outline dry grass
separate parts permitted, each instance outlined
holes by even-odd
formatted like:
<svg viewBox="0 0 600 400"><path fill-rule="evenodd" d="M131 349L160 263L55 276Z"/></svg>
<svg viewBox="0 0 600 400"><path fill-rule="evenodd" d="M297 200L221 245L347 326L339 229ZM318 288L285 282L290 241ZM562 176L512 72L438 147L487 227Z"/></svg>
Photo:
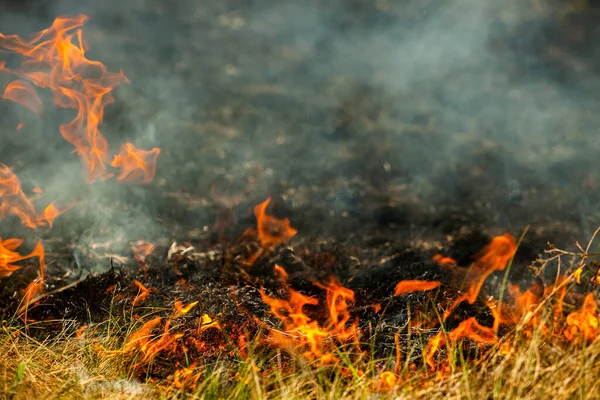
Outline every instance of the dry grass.
<svg viewBox="0 0 600 400"><path fill-rule="evenodd" d="M71 398L96 399L239 398L323 399L389 397L393 398L542 399L600 398L600 339L588 344L567 344L559 340L550 340L539 331L534 331L531 337L517 330L510 334L511 349L508 354L498 348L490 349L475 360L466 360L460 349L448 349L440 357L441 369L432 373L424 367L416 367L408 360L399 362L398 381L385 391L380 376L386 366L393 368L395 359L375 360L368 357L351 357L340 350L338 354L342 362L334 367L314 367L298 359L282 366L282 354L278 351L252 355L244 360L206 365L194 372L199 374L196 389L184 391L169 383L142 383L131 377L131 358L126 356L108 357L97 348L118 349L123 340L111 334L110 324L97 328L93 338L78 338L66 330L42 342L36 340L26 333L35 329L35 325L25 327L9 324L3 326L0 341L0 390L3 398L18 399L67 399Z"/></svg>
<svg viewBox="0 0 600 400"><path fill-rule="evenodd" d="M595 340L565 340L564 312L557 313L557 304L563 305L559 292L574 284L575 271L585 270L588 278L599 254L590 252L599 227L585 249L578 244L579 252L571 253L556 249L547 250L548 258L539 261L535 269L539 275L551 263L558 267L557 282L549 294L507 332L505 324L498 344L485 346L465 341L442 346L435 356L436 369L432 370L423 360L422 351L429 337L416 335L407 327L399 330L398 335L405 351L401 354L391 349L387 359L377 359L372 349L377 337L361 338L369 342L358 347L349 345L335 349L333 355L338 361L332 364L309 362L302 355L290 353L265 344L266 336L257 334L254 340L241 352L238 343L228 342L227 356L219 360L186 360L187 365L175 367L168 379L153 379L147 364L140 365L138 355L124 344L152 314L132 322L131 316L114 315L80 335L75 322L57 321L62 330L40 342L37 338L49 322L23 324L19 321L3 321L0 333L0 399L178 399L217 398L221 399L268 398L295 399L381 398L412 399L592 399L600 397L600 329L592 323L596 333ZM442 319L434 305L424 312ZM511 263L508 264L501 289L503 293ZM169 359L169 352L162 352L156 358Z"/></svg>

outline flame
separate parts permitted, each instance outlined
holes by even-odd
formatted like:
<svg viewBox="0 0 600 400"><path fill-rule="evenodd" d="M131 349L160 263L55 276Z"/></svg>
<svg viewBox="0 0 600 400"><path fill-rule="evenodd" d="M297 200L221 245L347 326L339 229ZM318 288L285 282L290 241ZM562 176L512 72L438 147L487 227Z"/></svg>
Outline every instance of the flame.
<svg viewBox="0 0 600 400"><path fill-rule="evenodd" d="M154 178L156 171L156 167L157 159L160 153L160 148L154 148L149 151L140 150L136 148L130 143L123 144L119 153L115 155L111 165L113 167L122 169L116 179L122 181L137 181L142 177L141 184L146 184L151 182Z"/></svg>
<svg viewBox="0 0 600 400"><path fill-rule="evenodd" d="M32 282L23 290L24 296L22 301L23 305L16 313L20 316L26 313L29 307L29 305L35 301L36 297L43 293L45 280L45 255L42 243L38 242L33 251L27 257L29 258L34 257L38 257L39 267L38 278Z"/></svg>
<svg viewBox="0 0 600 400"><path fill-rule="evenodd" d="M123 352L129 352L136 348L143 348L149 343L153 329L159 325L162 319L162 318L158 316L147 322L130 336L129 339L123 348Z"/></svg>
<svg viewBox="0 0 600 400"><path fill-rule="evenodd" d="M147 272L146 259L154 250L154 245L150 243L143 240L139 240L135 242L131 246L134 259L138 264L143 271Z"/></svg>
<svg viewBox="0 0 600 400"><path fill-rule="evenodd" d="M36 90L29 82L18 79L9 83L6 88L1 98L12 101L28 108L38 115L41 115L43 111L43 105L37 94Z"/></svg>
<svg viewBox="0 0 600 400"><path fill-rule="evenodd" d="M23 191L18 177L4 164L0 163L0 220L5 218L8 215L15 215L20 219L23 226L34 229L43 226L47 226L52 227L53 222L56 217L66 211L70 206L64 208L59 210L54 204L54 202L49 204L44 210L42 215L38 215L33 204Z"/></svg>
<svg viewBox="0 0 600 400"><path fill-rule="evenodd" d="M494 237L491 242L479 255L476 261L466 273L465 281L468 286L462 295L458 297L444 313L444 321L451 314L455 307L466 300L469 304L473 304L476 300L483 285L488 276L494 272L504 270L507 264L516 251L516 243L513 237L508 233L503 235Z"/></svg>
<svg viewBox="0 0 600 400"><path fill-rule="evenodd" d="M254 213L257 220L257 232L251 228L247 229L241 237L258 235L260 242L260 247L257 252L250 256L247 261L248 265L253 265L256 260L262 255L265 249L286 242L297 234L297 230L292 227L288 218L278 219L270 215L266 215L266 209L272 199L269 197L263 202L254 207Z"/></svg>
<svg viewBox="0 0 600 400"><path fill-rule="evenodd" d="M138 287L139 291L138 295L135 298L132 304L134 306L138 306L142 304L152 292L156 290L157 289L149 289L145 287L142 283L136 280L134 280L134 284Z"/></svg>
<svg viewBox="0 0 600 400"><path fill-rule="evenodd" d="M405 280L398 283L395 289L394 295L397 296L415 292L428 291L432 290L440 286L441 282L437 281L410 280Z"/></svg>
<svg viewBox="0 0 600 400"><path fill-rule="evenodd" d="M203 314L200 319L200 325L198 329L198 334L202 333L208 329L214 328L220 330L221 328L219 323L211 318L208 314Z"/></svg>
<svg viewBox="0 0 600 400"><path fill-rule="evenodd" d="M4 219L8 213L19 217L23 225L30 228L35 228L38 226L37 221L37 217L35 209L33 205L22 190L20 181L14 173L5 165L0 162L0 219Z"/></svg>
<svg viewBox="0 0 600 400"><path fill-rule="evenodd" d="M337 281L332 279L327 286L315 284L327 291L326 297L328 316L326 323L322 326L315 320L305 314L303 308L307 305L317 306L320 302L315 298L306 296L290 287L284 282L289 296L289 300L274 298L267 295L262 287L260 291L262 300L270 307L272 314L282 321L284 332L273 329L270 330L270 339L279 346L290 349L301 349L303 355L312 360L319 360L325 364L339 361L333 354L335 348L334 339L340 342L346 342L358 336L357 321L349 324L351 316L348 310L348 304L355 301L353 291L340 285Z"/></svg>
<svg viewBox="0 0 600 400"><path fill-rule="evenodd" d="M453 258L444 256L440 254L435 254L432 260L440 265L452 266L457 265L457 263Z"/></svg>
<svg viewBox="0 0 600 400"><path fill-rule="evenodd" d="M374 381L375 390L382 391L389 391L393 389L397 385L398 381L398 377L394 373L390 371L383 371L379 376L375 382Z"/></svg>
<svg viewBox="0 0 600 400"><path fill-rule="evenodd" d="M583 271L583 266L582 266L578 268L577 268L573 274L573 276L577 284L581 284L581 275Z"/></svg>
<svg viewBox="0 0 600 400"><path fill-rule="evenodd" d="M266 209L272 199L269 197L262 203L255 206L254 211L257 221L257 228L258 234L262 247L274 246L287 241L297 234L297 230L291 227L288 218L278 219L272 216L266 214Z"/></svg>
<svg viewBox="0 0 600 400"><path fill-rule="evenodd" d="M474 316L461 322L456 328L449 332L446 339L446 335L441 331L429 340L423 352L425 362L433 369L435 368L434 356L438 349L445 344L447 339L451 346L455 346L460 339L468 339L480 344L496 344L498 341L493 328L484 326L478 323Z"/></svg>
<svg viewBox="0 0 600 400"><path fill-rule="evenodd" d="M198 304L198 301L193 302L183 307L183 303L179 300L175 300L174 307L175 311L173 315L173 318L177 318L185 314L186 314Z"/></svg>
<svg viewBox="0 0 600 400"><path fill-rule="evenodd" d="M77 113L73 120L60 126L60 131L64 139L73 145L82 162L90 184L98 178L105 180L114 175L107 170L108 156L108 144L98 128L103 121L104 107L114 101L111 91L117 86L129 82L122 71L111 73L101 62L89 60L86 56L87 45L84 41L81 28L88 19L84 14L72 17L57 17L51 27L37 33L28 41L16 35L4 35L0 33L0 50L9 51L20 55L25 59L21 66L14 70L7 68L2 62L0 70L12 73L21 78L10 83L6 89L3 97L27 106L37 112L42 112L41 103L32 87L21 79L25 79L41 88L49 88L57 105L63 108L74 109ZM151 179L153 168L150 163L146 165L148 173L144 174L144 181ZM123 178L133 173L123 170L119 176ZM117 162L119 167L125 168L125 164ZM155 148L150 153L157 153Z"/></svg>
<svg viewBox="0 0 600 400"><path fill-rule="evenodd" d="M562 334L570 341L577 341L581 339L587 341L592 341L600 334L598 314L597 311L597 304L593 293L589 293L585 298L582 306L580 310L569 314L566 320L567 327Z"/></svg>

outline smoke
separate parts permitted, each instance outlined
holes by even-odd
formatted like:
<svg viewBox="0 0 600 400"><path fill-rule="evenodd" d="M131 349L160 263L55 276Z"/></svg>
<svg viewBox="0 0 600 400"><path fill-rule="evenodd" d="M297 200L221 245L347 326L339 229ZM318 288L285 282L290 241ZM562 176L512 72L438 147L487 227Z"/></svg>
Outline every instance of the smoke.
<svg viewBox="0 0 600 400"><path fill-rule="evenodd" d="M428 230L447 234L469 225L517 232L532 224L546 240L584 240L597 223L595 208L599 201L594 171L598 146L598 80L593 10L577 9L577 2L497 2L490 0L408 1L313 0L280 2L270 0L186 1L171 2L146 0L100 2L66 0L50 2L26 2L4 9L0 17L0 32L26 35L49 26L57 15L84 13L91 18L83 31L90 48L88 58L105 63L110 71L123 70L132 83L115 89L116 102L106 108L105 122L101 129L115 150L127 140L142 148L161 147L156 180L145 188L109 181L87 185L76 156L57 130L72 115L46 102L46 114L40 119L16 104L0 103L4 138L0 160L13 168L26 187L43 186L48 198L75 199L79 205L58 219L56 231L78 241L121 238L127 240L185 236L214 224L222 204L232 205L238 223L250 222L249 207L271 194L284 200L294 226L307 235L325 233L342 238L361 229L385 230L389 235L417 236ZM20 121L26 128L14 131ZM16 226L4 223L3 231Z"/></svg>

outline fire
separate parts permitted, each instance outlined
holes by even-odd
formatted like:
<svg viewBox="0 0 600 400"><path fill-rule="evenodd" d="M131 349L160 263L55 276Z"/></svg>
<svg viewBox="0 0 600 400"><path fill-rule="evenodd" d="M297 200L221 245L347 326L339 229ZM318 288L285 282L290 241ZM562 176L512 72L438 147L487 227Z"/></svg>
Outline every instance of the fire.
<svg viewBox="0 0 600 400"><path fill-rule="evenodd" d="M563 332L564 336L570 341L579 341L577 340L592 341L600 334L598 314L597 311L597 304L593 293L589 293L585 298L582 306L580 310L569 314L566 319L567 328Z"/></svg>
<svg viewBox="0 0 600 400"><path fill-rule="evenodd" d="M156 290L157 289L149 289L145 287L142 283L136 280L134 280L134 284L136 285L139 290L138 294L134 300L132 304L134 306L138 306L142 304L143 304L148 297L152 292Z"/></svg>
<svg viewBox="0 0 600 400"><path fill-rule="evenodd" d="M375 390L383 391L387 391L391 390L396 386L398 382L398 378L393 372L389 371L385 371L380 374L378 378L375 382Z"/></svg>
<svg viewBox="0 0 600 400"><path fill-rule="evenodd" d="M457 263L453 258L444 256L440 254L436 254L433 258L433 261L441 265L453 266L457 264Z"/></svg>
<svg viewBox="0 0 600 400"><path fill-rule="evenodd" d="M86 56L87 45L83 39L82 27L89 17L82 15L71 17L57 17L51 27L37 33L28 41L16 35L0 35L0 50L12 52L21 55L25 60L18 69L9 69L3 62L1 70L12 73L20 78L10 83L5 90L3 97L28 107L40 115L43 107L31 83L40 88L49 88L57 105L62 108L74 109L77 114L73 120L60 126L60 131L64 139L74 146L76 152L82 161L90 184L98 178L105 180L114 175L106 169L109 161L109 145L98 128L103 122L104 107L114 101L111 91L116 87L129 81L122 71L111 73L101 62L89 60ZM112 163L123 169L118 178L123 179L128 176L140 177L138 169L143 168L143 182L146 183L153 178L158 149L150 150L152 156L145 160L143 166L133 166L131 157L146 156L131 145L127 145L131 153L117 155Z"/></svg>
<svg viewBox="0 0 600 400"><path fill-rule="evenodd" d="M14 215L19 218L24 226L34 229L38 227L37 216L35 209L32 203L22 190L20 181L14 173L5 165L0 162L0 219L4 219L8 215Z"/></svg>
<svg viewBox="0 0 600 400"><path fill-rule="evenodd" d="M38 278L29 284L23 291L24 295L23 300L23 304L18 311L18 315L23 315L27 310L30 304L34 302L36 297L40 295L44 291L45 277L45 255L43 247L41 243L38 243L34 249L33 252L28 255L30 257L38 257L39 265Z"/></svg>
<svg viewBox="0 0 600 400"><path fill-rule="evenodd" d="M183 304L180 300L176 300L174 304L175 311L173 315L173 318L177 318L185 314L186 314L198 304L198 301L193 302L185 306L183 306Z"/></svg>
<svg viewBox="0 0 600 400"><path fill-rule="evenodd" d="M154 245L150 243L143 240L139 240L135 242L131 246L134 259L138 264L145 273L147 270L146 263L146 259L154 250Z"/></svg>
<svg viewBox="0 0 600 400"><path fill-rule="evenodd" d="M266 209L272 199L269 197L263 202L254 207L254 211L257 221L257 232L251 229L248 229L243 236L249 235L253 236L257 233L261 246L259 250L249 258L248 263L250 266L255 262L265 249L286 242L297 234L297 230L292 227L288 218L280 219L266 214Z"/></svg>
<svg viewBox="0 0 600 400"><path fill-rule="evenodd" d="M467 287L463 294L456 299L448 309L444 312L444 321L450 315L456 306L465 301L472 305L475 302L484 283L488 276L494 272L504 270L516 251L516 240L509 234L505 234L493 238L491 243L480 253L476 261L466 273L465 280Z"/></svg>
<svg viewBox="0 0 600 400"><path fill-rule="evenodd" d="M327 322L322 326L315 320L305 314L303 308L308 305L317 306L319 303L318 299L304 295L294 290L284 282L289 295L289 300L269 297L262 287L260 293L263 300L271 309L271 313L283 322L284 331L270 329L270 340L281 347L289 349L300 349L305 357L311 360L318 360L324 364L332 363L339 361L333 353L335 349L334 340L344 343L358 336L357 321L349 324L351 318L347 305L355 301L353 291L340 285L337 281L331 280L327 286L316 284L327 291L326 297L328 316Z"/></svg>
<svg viewBox="0 0 600 400"><path fill-rule="evenodd" d="M398 283L395 289L394 295L397 296L415 292L428 291L435 289L440 286L441 282L437 281L408 280L405 280Z"/></svg>
<svg viewBox="0 0 600 400"><path fill-rule="evenodd" d="M112 167L121 168L121 173L117 176L117 180L136 181L140 179L142 184L150 183L154 178L156 171L156 167L157 159L160 153L160 148L154 148L149 151L140 150L136 148L130 143L122 145L120 153L116 154L111 164Z"/></svg>
<svg viewBox="0 0 600 400"><path fill-rule="evenodd" d="M430 339L423 353L425 362L433 369L435 369L434 355L448 340L451 346L456 346L459 340L464 339L468 339L480 344L485 344L492 345L497 343L498 339L495 334L493 328L484 326L478 323L474 316L463 321L446 336L442 331Z"/></svg>
<svg viewBox="0 0 600 400"><path fill-rule="evenodd" d="M278 219L272 216L266 214L266 209L272 199L269 197L264 202L257 205L253 210L257 220L257 229L262 248L264 248L277 245L286 242L297 234L297 230L291 227L288 218Z"/></svg>
<svg viewBox="0 0 600 400"><path fill-rule="evenodd" d="M29 82L22 80L15 80L8 84L2 97L4 99L12 101L28 108L38 115L41 115L43 111L43 104L39 98L35 89Z"/></svg>

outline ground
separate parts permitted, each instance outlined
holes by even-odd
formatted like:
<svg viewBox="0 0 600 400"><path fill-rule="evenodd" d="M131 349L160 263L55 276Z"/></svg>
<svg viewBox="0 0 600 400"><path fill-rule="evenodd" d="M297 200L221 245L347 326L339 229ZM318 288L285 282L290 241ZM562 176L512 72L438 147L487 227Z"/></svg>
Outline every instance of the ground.
<svg viewBox="0 0 600 400"><path fill-rule="evenodd" d="M159 1L133 1L118 5L68 1L9 5L0 18L0 32L27 35L49 26L57 15L82 13L91 16L84 29L89 58L103 62L111 72L122 69L130 82L115 89L115 102L106 106L102 131L114 148L128 140L143 148L160 147L156 176L149 185L124 184L113 179L88 184L70 144L62 139L57 127L71 118L72 111L54 107L48 93L46 111L41 118L6 100L0 103L5 138L0 157L19 177L26 193L39 186L44 192L40 199L73 205L48 229L29 230L10 217L0 224L1 237L25 237L24 250L42 240L48 265L43 296L23 314L22 291L38 274L33 265L1 279L0 302L3 324L0 390L11 398L279 397L411 397L594 398L598 340L568 340L568 316L582 307L585 295L594 290L595 246L584 249L598 223L600 192L594 172L598 143L596 32L597 11L585 2L507 2L503 8L487 1L454 0L443 6L435 2L303 1L225 1L166 5ZM518 309L507 288L512 284L537 295L533 314L500 326L492 335L463 341L446 339L432 366L425 361L427 343L441 331L449 334L472 316L488 330L495 326L490 297ZM519 242L513 259L488 277L476 302L460 304L447 320L442 314L465 287L456 277L468 277L489 242L507 232ZM280 338L286 323L268 304L268 298L289 299L296 292L319 301L300 308L327 335L318 351L305 352L306 331L296 338L297 324ZM257 233L255 206L270 198L268 213L288 220L297 234L266 246ZM332 282L353 292L353 298L340 297L350 319L337 322L326 306ZM408 280L440 281L436 290L393 296L397 283ZM454 269L433 260L437 253L457 261ZM154 244L151 254L140 258L136 245ZM556 276L568 276L569 292L558 301L563 283ZM285 346L287 336L297 339L298 353ZM585 271L578 285L573 275L579 266ZM146 325L149 342L135 336ZM556 253L552 245L575 254Z"/></svg>

